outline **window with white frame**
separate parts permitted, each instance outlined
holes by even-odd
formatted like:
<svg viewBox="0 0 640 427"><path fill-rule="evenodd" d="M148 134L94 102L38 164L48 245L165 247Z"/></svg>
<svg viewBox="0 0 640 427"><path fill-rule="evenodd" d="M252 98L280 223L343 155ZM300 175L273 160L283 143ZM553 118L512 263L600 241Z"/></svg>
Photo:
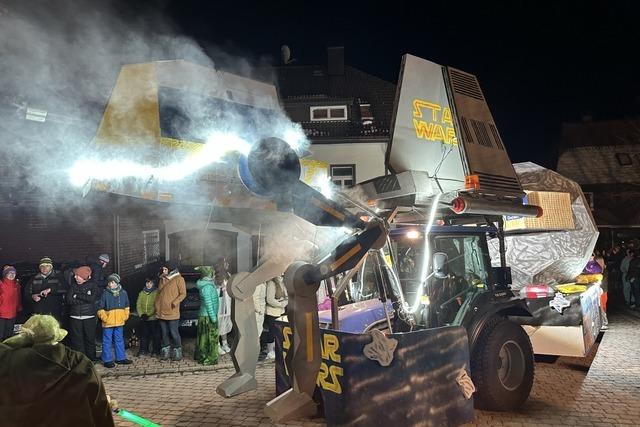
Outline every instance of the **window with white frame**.
<svg viewBox="0 0 640 427"><path fill-rule="evenodd" d="M160 230L150 230L148 231L143 231L143 264L149 264L160 260Z"/></svg>
<svg viewBox="0 0 640 427"><path fill-rule="evenodd" d="M346 165L330 165L331 179L333 184L342 189L350 187L354 185L356 181L355 168L355 164L350 164Z"/></svg>
<svg viewBox="0 0 640 427"><path fill-rule="evenodd" d="M320 106L310 107L310 117L311 121L332 121L347 120L347 105L340 105L338 106Z"/></svg>

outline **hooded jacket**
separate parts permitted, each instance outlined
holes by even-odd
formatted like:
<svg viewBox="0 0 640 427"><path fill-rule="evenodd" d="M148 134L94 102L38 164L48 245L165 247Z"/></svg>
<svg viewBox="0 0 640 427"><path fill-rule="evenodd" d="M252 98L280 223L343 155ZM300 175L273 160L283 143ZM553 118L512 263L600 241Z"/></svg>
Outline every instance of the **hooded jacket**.
<svg viewBox="0 0 640 427"><path fill-rule="evenodd" d="M86 356L61 344L35 344L31 346L16 348L0 342L0 376L2 383L0 390L0 424L4 427L49 426L113 426L114 422L103 384L97 375L92 363Z"/></svg>
<svg viewBox="0 0 640 427"><path fill-rule="evenodd" d="M167 275L160 278L158 289L158 293L155 301L156 317L161 320L178 320L180 317L180 302L186 298L186 284L183 278L176 269Z"/></svg>
<svg viewBox="0 0 640 427"><path fill-rule="evenodd" d="M199 291L201 304L200 303L199 317L209 317L210 321L217 324L217 319L219 304L219 300L218 291L212 278L202 278L197 281L197 287Z"/></svg>
<svg viewBox="0 0 640 427"><path fill-rule="evenodd" d="M277 279L273 279L266 282L266 315L274 317L280 317L285 313L285 309L288 303L288 299L286 293L286 289L284 285ZM279 299L276 298L276 294L278 290L277 287L280 287L279 291L283 294L283 297Z"/></svg>
<svg viewBox="0 0 640 427"><path fill-rule="evenodd" d="M127 292L120 285L115 289L106 288L102 294L98 307L97 315L102 322L103 328L123 326L129 317L130 311L130 306Z"/></svg>
<svg viewBox="0 0 640 427"><path fill-rule="evenodd" d="M0 281L0 318L7 319L12 319L17 316L17 312L22 310L20 285L17 280L10 280L6 277Z"/></svg>
<svg viewBox="0 0 640 427"><path fill-rule="evenodd" d="M143 315L147 315L149 320L156 320L155 311L155 302L158 292L155 285L149 293L145 287L138 295L136 306L138 316L142 317Z"/></svg>

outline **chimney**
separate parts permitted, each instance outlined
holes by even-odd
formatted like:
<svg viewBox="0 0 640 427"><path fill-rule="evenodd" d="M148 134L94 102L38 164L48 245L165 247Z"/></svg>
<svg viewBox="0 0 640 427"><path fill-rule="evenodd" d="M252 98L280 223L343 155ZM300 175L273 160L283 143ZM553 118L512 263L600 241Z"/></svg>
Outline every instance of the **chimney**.
<svg viewBox="0 0 640 427"><path fill-rule="evenodd" d="M327 47L327 55L328 61L327 63L329 76L343 76L345 64L344 63L344 46L340 46L336 47Z"/></svg>

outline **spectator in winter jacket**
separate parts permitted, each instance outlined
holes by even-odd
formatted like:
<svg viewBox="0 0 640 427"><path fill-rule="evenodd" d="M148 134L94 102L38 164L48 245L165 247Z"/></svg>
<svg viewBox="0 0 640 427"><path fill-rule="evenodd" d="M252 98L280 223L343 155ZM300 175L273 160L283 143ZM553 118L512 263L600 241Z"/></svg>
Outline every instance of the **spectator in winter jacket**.
<svg viewBox="0 0 640 427"><path fill-rule="evenodd" d="M80 266L72 270L72 277L70 277L70 286L66 298L66 302L70 307L70 332L69 336L71 349L72 348L83 353L93 361L97 361L95 343L96 321L96 301L98 292L98 288L95 282L91 278L92 271L90 267L86 266Z"/></svg>
<svg viewBox="0 0 640 427"><path fill-rule="evenodd" d="M630 280L629 274L629 266L631 261L634 257L634 250L630 248L626 250L626 254L625 258L621 262L621 266L620 268L622 276L623 290L623 294L625 301L628 306L633 306L632 308L639 304L636 303L633 296L632 287Z"/></svg>
<svg viewBox="0 0 640 427"><path fill-rule="evenodd" d="M13 335L15 322L18 311L22 310L20 285L16 279L17 270L12 266L8 265L3 267L2 276L0 283L0 341L1 341Z"/></svg>
<svg viewBox="0 0 640 427"><path fill-rule="evenodd" d="M103 384L92 363L81 353L75 351L59 343L67 333L51 315L34 315L25 322L19 334L0 343L0 375L2 386L0 390L0 424L5 427L48 426L113 426L114 422Z"/></svg>
<svg viewBox="0 0 640 427"><path fill-rule="evenodd" d="M163 268L158 287L158 293L155 300L156 316L158 318L162 334L162 338L161 359L166 360L170 357L171 344L173 344L173 353L170 358L173 360L182 360L182 353L181 338L179 333L180 303L186 298L186 284L175 265L166 264Z"/></svg>
<svg viewBox="0 0 640 427"><path fill-rule="evenodd" d="M217 319L219 304L218 290L215 285L213 277L213 267L209 266L198 266L195 270L200 272L202 276L197 282L197 286L200 296L200 308L198 317L197 332L197 340L194 357L196 361L204 365L210 365L217 364L218 358L218 338L219 340Z"/></svg>
<svg viewBox="0 0 640 427"><path fill-rule="evenodd" d="M136 307L140 320L138 329L140 341L140 347L137 356L148 354L150 350L154 354L160 354L160 332L155 310L155 302L158 292L157 287L152 279L147 278L143 289L138 295Z"/></svg>
<svg viewBox="0 0 640 427"><path fill-rule="evenodd" d="M285 309L288 303L288 297L282 277L277 277L267 282L266 293L266 314L265 318L270 333L265 334L265 339L267 346L267 359L271 359L275 358L275 323L276 319L285 313Z"/></svg>
<svg viewBox="0 0 640 427"><path fill-rule="evenodd" d="M124 324L128 320L130 312L129 299L126 291L122 289L120 276L115 273L107 277L107 285L106 289L102 294L98 307L97 315L102 322L103 339L102 344L102 360L105 367L112 368L117 364L130 364L133 362L126 358L124 338ZM115 363L113 357L113 351L115 348Z"/></svg>
<svg viewBox="0 0 640 427"><path fill-rule="evenodd" d="M64 296L68 290L66 285L59 272L54 270L52 261L50 257L45 257L40 260L39 267L39 273L32 278L27 285L25 293L28 300L32 302L32 312L35 314L48 314L54 316L61 324Z"/></svg>
<svg viewBox="0 0 640 427"><path fill-rule="evenodd" d="M633 253L633 257L630 262L628 271L627 275L631 284L633 294L635 301L635 308L640 310L640 257L637 250L634 249Z"/></svg>
<svg viewBox="0 0 640 427"><path fill-rule="evenodd" d="M87 265L91 266L93 278L96 283L101 290L105 289L107 285L107 279L105 271L110 261L110 258L108 254L100 254L96 262L94 257L91 260L87 259Z"/></svg>

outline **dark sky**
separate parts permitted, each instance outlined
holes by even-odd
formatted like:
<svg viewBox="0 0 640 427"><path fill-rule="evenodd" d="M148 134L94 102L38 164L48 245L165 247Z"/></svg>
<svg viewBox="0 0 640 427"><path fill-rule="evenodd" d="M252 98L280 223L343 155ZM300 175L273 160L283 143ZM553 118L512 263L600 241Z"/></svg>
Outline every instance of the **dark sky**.
<svg viewBox="0 0 640 427"><path fill-rule="evenodd" d="M553 166L562 121L578 121L586 114L598 119L619 118L637 115L640 110L640 8L637 2L570 1L552 2L516 1L506 2L417 2L387 1L372 7L373 2L274 2L165 0L161 6L181 30L204 45L214 44L229 52L254 58L266 55L278 59L281 44L290 45L293 57L301 64L320 64L326 62L326 46L344 45L346 49L346 63L396 83L402 54L409 53L446 65L451 65L477 75L513 161L531 160Z"/></svg>

